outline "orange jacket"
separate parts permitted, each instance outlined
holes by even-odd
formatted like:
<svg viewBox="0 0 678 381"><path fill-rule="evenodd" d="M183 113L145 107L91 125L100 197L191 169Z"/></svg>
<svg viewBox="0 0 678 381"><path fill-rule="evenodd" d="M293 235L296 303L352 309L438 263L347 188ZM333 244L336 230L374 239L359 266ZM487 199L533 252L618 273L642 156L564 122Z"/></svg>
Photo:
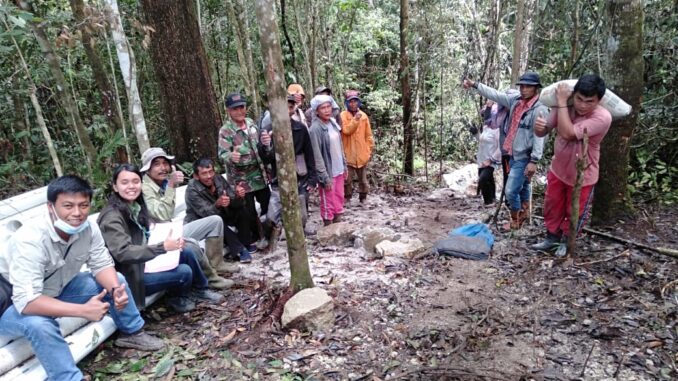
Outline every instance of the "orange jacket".
<svg viewBox="0 0 678 381"><path fill-rule="evenodd" d="M346 161L347 165L356 168L360 168L366 165L369 160L374 149L374 141L368 116L362 110L360 119L356 121L353 116L349 111L344 111L340 114L342 121L342 139Z"/></svg>

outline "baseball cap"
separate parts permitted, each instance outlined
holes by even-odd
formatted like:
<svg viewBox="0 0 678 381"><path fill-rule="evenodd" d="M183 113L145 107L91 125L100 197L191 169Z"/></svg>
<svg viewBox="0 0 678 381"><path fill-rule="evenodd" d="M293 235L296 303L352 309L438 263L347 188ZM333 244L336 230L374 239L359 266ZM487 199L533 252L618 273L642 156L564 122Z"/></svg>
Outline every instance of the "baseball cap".
<svg viewBox="0 0 678 381"><path fill-rule="evenodd" d="M245 97L238 93L231 93L226 96L225 104L228 109L233 108L241 106L245 106L247 104L246 101Z"/></svg>
<svg viewBox="0 0 678 381"><path fill-rule="evenodd" d="M330 93L329 95L331 95L331 90L329 87L325 86L320 86L316 88L314 94L317 95L321 93L326 91Z"/></svg>

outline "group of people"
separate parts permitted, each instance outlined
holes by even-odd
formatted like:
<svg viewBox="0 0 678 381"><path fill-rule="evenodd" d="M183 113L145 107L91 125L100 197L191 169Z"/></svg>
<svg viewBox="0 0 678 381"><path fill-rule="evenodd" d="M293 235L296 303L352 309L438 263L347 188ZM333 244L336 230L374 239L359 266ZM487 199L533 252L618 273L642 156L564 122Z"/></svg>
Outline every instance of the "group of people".
<svg viewBox="0 0 678 381"><path fill-rule="evenodd" d="M247 116L246 99L234 92L226 97L227 121L219 131L218 156L226 171L226 178L217 173L215 163L210 157L196 160L185 192L186 214L179 232L171 230L161 240L151 237L159 224L171 222L175 214L177 190L185 181L184 174L175 168L174 157L158 146L142 153L140 168L130 163L119 164L113 172L107 202L94 224L88 220L94 190L85 179L71 175L61 176L48 184L46 216L40 222L22 225L0 248L0 334L26 337L51 380L79 380L83 378L54 318L72 316L99 322L108 312L121 333L114 344L122 347L156 352L164 346L163 341L143 330L144 322L139 311L145 309L146 296L163 291L169 308L181 313L193 310L196 302L221 303L225 296L212 290L232 287L233 281L222 276L239 270L237 264L224 260L229 258L245 263L251 262L253 253L265 246L275 246L281 231L282 216L270 117L265 115L258 126ZM301 85L293 84L288 87L288 102L303 223L307 220L307 194L317 188L319 192L321 217L325 225L340 221L345 203L353 194L353 176L357 176L359 200L365 202L369 189L366 169L375 147L368 116L360 110L361 100L357 91L346 91L346 110L341 112L328 87L318 87L308 110L303 110L305 95ZM150 269L149 262L161 255L174 253L167 269ZM85 264L90 272L79 272Z"/></svg>
<svg viewBox="0 0 678 381"><path fill-rule="evenodd" d="M600 145L610 127L612 119L610 112L599 104L607 91L603 79L594 73L581 76L572 90L563 82L556 87L557 105L550 108L539 101L539 91L542 86L538 73L526 72L518 80L519 94L512 90L501 92L483 84L467 79L462 82L465 89L473 88L482 96L490 100L482 111L485 120L479 139L479 150L477 158L479 169L479 185L485 204L492 204L495 200L494 169L501 165L504 176L504 190L505 200L510 212L510 230L518 230L529 217L530 207L531 179L542 159L545 137L553 130L557 131L553 156L547 176L547 185L544 200L544 220L547 233L544 240L530 247L535 250L544 251L557 250L556 254L563 255L568 235L578 233L586 219L591 206L593 190L599 176ZM584 157L586 162L579 202L580 214L576 232L569 232L571 203L577 175L576 162L579 157ZM587 151L583 152L585 134L589 137Z"/></svg>

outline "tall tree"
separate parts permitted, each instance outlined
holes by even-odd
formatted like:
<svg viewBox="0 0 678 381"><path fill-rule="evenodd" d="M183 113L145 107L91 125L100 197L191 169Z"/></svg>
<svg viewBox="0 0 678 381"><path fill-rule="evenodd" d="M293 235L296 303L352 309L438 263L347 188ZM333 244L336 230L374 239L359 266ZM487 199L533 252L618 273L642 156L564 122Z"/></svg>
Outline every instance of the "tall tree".
<svg viewBox="0 0 678 381"><path fill-rule="evenodd" d="M637 121L643 92L644 61L643 56L643 27L644 19L643 0L615 0L608 3L607 10L610 26L605 55L607 59L605 80L608 87L632 106L632 114L613 123L601 147L600 172L601 176L596 187L594 209L594 222L599 223L614 221L632 211L627 186L630 144Z"/></svg>
<svg viewBox="0 0 678 381"><path fill-rule="evenodd" d="M400 58L399 77L400 81L403 110L403 124L404 152L403 169L406 174L414 175L413 144L413 126L411 122L411 96L410 77L409 58L407 50L408 46L408 30L409 8L409 0L400 0Z"/></svg>
<svg viewBox="0 0 678 381"><path fill-rule="evenodd" d="M69 122L72 126L83 150L88 171L91 172L96 162L97 152L90 138L87 130L82 120L75 100L71 92L68 84L61 69L60 60L55 52L51 43L42 25L35 20L29 23L31 29L37 40L50 71L56 84L55 89L58 96L58 100L63 106L69 118ZM20 0L16 0L17 6L23 10L32 13L31 5L26 1Z"/></svg>
<svg viewBox="0 0 678 381"><path fill-rule="evenodd" d="M525 16L526 0L518 0L516 4L516 9L514 31L513 52L511 70L511 84L515 84L517 82L521 72L521 60L524 35L526 33L525 28Z"/></svg>
<svg viewBox="0 0 678 381"><path fill-rule="evenodd" d="M257 71L254 65L251 49L251 39L249 29L249 25L245 5L239 0L227 0L226 5L230 20L238 42L236 47L241 70L241 74L245 82L245 90L248 97L250 97L250 103L257 118L260 114L260 110L257 86Z"/></svg>
<svg viewBox="0 0 678 381"><path fill-rule="evenodd" d="M156 77L160 90L166 125L169 135L171 147L179 162L190 161L199 156L216 157L218 131L222 121L217 106L206 54L203 45L197 18L195 0L180 0L168 2L152 0L142 0L141 3L146 22L154 32L151 39L150 50Z"/></svg>
<svg viewBox="0 0 678 381"><path fill-rule="evenodd" d="M150 147L148 133L146 128L141 99L137 85L137 72L134 54L124 32L121 18L118 9L117 0L104 0L111 10L109 25L111 32L112 38L116 47L119 65L125 86L129 107L129 115L131 123L134 128L136 138L139 150L142 153Z"/></svg>
<svg viewBox="0 0 678 381"><path fill-rule="evenodd" d="M267 69L265 74L273 129L273 137L275 144L276 159L281 199L283 207L283 224L286 234L291 275L290 286L293 290L297 291L314 286L309 266L304 233L302 227L296 176L295 159L290 121L287 107L285 79L285 70L283 66L279 32L276 20L275 9L275 4L273 0L256 0L256 13L258 22L262 52Z"/></svg>
<svg viewBox="0 0 678 381"><path fill-rule="evenodd" d="M95 81L101 93L105 114L113 132L122 131L124 127L117 105L116 96L106 73L105 67L96 48L96 41L93 35L96 27L94 22L86 17L85 12L85 5L83 0L70 0L71 8L81 34L81 39L93 73ZM124 146L117 148L116 154L118 163L123 163L128 162L128 156ZM89 12L90 16L93 13Z"/></svg>

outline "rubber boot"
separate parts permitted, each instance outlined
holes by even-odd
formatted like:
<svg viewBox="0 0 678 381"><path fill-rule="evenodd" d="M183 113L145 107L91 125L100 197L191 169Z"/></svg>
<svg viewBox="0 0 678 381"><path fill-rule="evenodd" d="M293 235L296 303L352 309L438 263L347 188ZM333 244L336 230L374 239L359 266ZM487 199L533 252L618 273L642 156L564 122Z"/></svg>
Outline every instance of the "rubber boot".
<svg viewBox="0 0 678 381"><path fill-rule="evenodd" d="M561 239L559 236L547 232L545 239L541 242L530 246L531 249L539 251L550 251L555 249L559 246Z"/></svg>
<svg viewBox="0 0 678 381"><path fill-rule="evenodd" d="M239 271L238 265L234 264L228 264L224 261L223 250L223 236L217 237L210 237L205 240L205 253L213 269L214 269L219 273L231 273Z"/></svg>
<svg viewBox="0 0 678 381"><path fill-rule="evenodd" d="M201 267L204 273L208 280L209 287L217 289L224 289L232 287L234 284L233 280L226 279L218 275L207 259L207 255L203 254L198 256L198 260Z"/></svg>
<svg viewBox="0 0 678 381"><path fill-rule="evenodd" d="M359 193L359 201L360 203L364 203L365 202L367 197L367 193Z"/></svg>
<svg viewBox="0 0 678 381"><path fill-rule="evenodd" d="M341 222L342 218L342 214L335 214L334 218L333 218L332 222L335 223Z"/></svg>
<svg viewBox="0 0 678 381"><path fill-rule="evenodd" d="M327 220L323 219L323 225L326 226L331 225L333 222L333 220Z"/></svg>
<svg viewBox="0 0 678 381"><path fill-rule="evenodd" d="M513 230L519 230L521 226L519 219L520 217L519 218L520 211L515 211L511 210L510 213L510 229Z"/></svg>

